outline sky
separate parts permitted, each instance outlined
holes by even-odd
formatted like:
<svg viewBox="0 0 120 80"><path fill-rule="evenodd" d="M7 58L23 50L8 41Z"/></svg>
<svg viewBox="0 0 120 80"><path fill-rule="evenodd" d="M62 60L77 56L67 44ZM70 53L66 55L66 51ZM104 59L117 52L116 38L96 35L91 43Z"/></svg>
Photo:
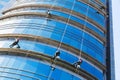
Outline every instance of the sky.
<svg viewBox="0 0 120 80"><path fill-rule="evenodd" d="M120 0L112 0L112 4L113 8L112 6L113 16L113 26L114 40L114 46L115 60L115 69L116 75L115 73L116 77L116 80L120 80L120 60L119 62L120 58L120 5L119 7L120 3Z"/></svg>

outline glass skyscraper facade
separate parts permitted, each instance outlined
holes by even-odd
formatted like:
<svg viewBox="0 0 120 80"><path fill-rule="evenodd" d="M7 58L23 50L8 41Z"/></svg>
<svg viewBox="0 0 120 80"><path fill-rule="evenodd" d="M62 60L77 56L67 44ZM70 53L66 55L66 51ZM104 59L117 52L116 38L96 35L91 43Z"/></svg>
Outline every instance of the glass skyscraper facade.
<svg viewBox="0 0 120 80"><path fill-rule="evenodd" d="M1 13L3 9L5 6L6 5L11 1L9 0L0 0L0 17L2 14Z"/></svg>
<svg viewBox="0 0 120 80"><path fill-rule="evenodd" d="M2 11L2 15L0 18L0 80L114 80L114 57L112 44L112 38L111 9L110 5L111 1L109 0L11 0L10 5L4 5L9 6Z"/></svg>

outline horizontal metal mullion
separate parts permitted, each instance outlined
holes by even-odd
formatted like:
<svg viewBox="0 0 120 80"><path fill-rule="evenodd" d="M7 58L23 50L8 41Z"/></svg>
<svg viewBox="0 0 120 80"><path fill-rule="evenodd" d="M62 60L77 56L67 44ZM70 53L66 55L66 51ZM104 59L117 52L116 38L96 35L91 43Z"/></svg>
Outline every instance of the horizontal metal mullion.
<svg viewBox="0 0 120 80"><path fill-rule="evenodd" d="M45 14L42 14L42 13L34 13L33 11L32 13L28 13L28 12L27 13L25 12L25 13L16 13L17 14L7 15L7 16L3 16L3 17L1 17L1 20L2 18L4 19L4 18L15 17L15 16L25 16L25 15L28 16L28 15L36 15L37 16L45 17ZM105 38L102 37L96 33L97 33L86 27L85 29L85 31L93 35L93 36L95 36L96 38L99 39L100 41L103 42L104 45L106 41ZM49 18L56 19L56 20L61 20L61 21L67 22L67 19L66 18L60 17L59 16L53 15ZM78 23L72 20L69 21L69 24L72 24L72 25L80 28L83 29L83 26ZM27 14L29 14L27 15Z"/></svg>
<svg viewBox="0 0 120 80"><path fill-rule="evenodd" d="M6 55L21 56L23 57L28 56L26 57L31 58L43 61L43 62L46 61L50 63L52 63L52 57L44 54L43 53L39 53L31 51L25 50L15 49L11 48L13 49L7 48L0 48L0 55ZM55 63L53 64L55 64L62 67L63 68L77 74L78 75L85 77L86 79L93 80L98 80L98 79L85 71L81 69L80 69L76 71L76 69L73 65L66 62L62 60L58 59L57 59Z"/></svg>
<svg viewBox="0 0 120 80"><path fill-rule="evenodd" d="M52 40L48 38L44 38L39 36L30 35L24 34L0 34L0 39L5 39L6 38L7 39L14 38L18 37L24 40L24 39L27 40L36 41L41 42L46 44L51 45L58 47L59 43L58 41ZM85 54L82 50L81 53L82 51L82 57L87 59L88 60L92 63L96 65L98 67L103 70L106 70L106 67L98 61L86 53ZM69 51L75 54L75 55L79 55L80 50L77 49L73 47L66 44L62 43L61 48L65 50Z"/></svg>

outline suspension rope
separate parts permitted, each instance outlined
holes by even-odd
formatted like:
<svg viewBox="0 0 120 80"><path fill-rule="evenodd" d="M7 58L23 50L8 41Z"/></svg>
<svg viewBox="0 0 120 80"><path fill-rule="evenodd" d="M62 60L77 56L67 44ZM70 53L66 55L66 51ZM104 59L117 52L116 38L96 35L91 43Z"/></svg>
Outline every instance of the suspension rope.
<svg viewBox="0 0 120 80"><path fill-rule="evenodd" d="M25 58L24 60L26 61L29 54L30 54L29 51L30 50L27 50L27 54L26 52L24 59ZM23 63L18 67L16 72L18 72L24 65L24 63ZM48 75L48 80L49 80L52 74L53 70L50 70L49 77ZM49 10L53 8L55 4L55 2L58 0L54 0L54 4L49 8ZM42 27L41 25L41 29L45 26L44 23ZM46 17L50 16L48 15L47 13ZM33 40L35 41L37 38L37 37ZM35 33L38 34L40 32ZM37 78L36 80L38 80Z"/></svg>
<svg viewBox="0 0 120 80"><path fill-rule="evenodd" d="M53 72L54 71L51 67L50 73L49 71L48 79L46 80L50 80Z"/></svg>
<svg viewBox="0 0 120 80"><path fill-rule="evenodd" d="M69 17L68 17L64 31L62 35L62 37L59 45L57 50L59 51L61 47L65 34L69 23L70 19L72 15L73 10L75 5L75 0L74 0L70 13Z"/></svg>
<svg viewBox="0 0 120 80"><path fill-rule="evenodd" d="M60 50L62 43L63 40L67 29L68 25L69 22L74 8L76 0L74 0L70 13L70 14L66 22L66 23L62 36L59 44L57 50L58 52ZM53 72L53 70L52 68L48 76L48 80L50 80L50 78ZM53 65L54 61L51 65L54 69L56 67L54 63L54 68Z"/></svg>
<svg viewBox="0 0 120 80"><path fill-rule="evenodd" d="M57 0L53 0L55 1L53 3L47 11L47 15L46 16L47 18L51 15L49 11L50 10L54 8L52 7L54 7Z"/></svg>
<svg viewBox="0 0 120 80"><path fill-rule="evenodd" d="M53 8L54 7L56 2L58 1L56 0L54 0L54 3L52 5L49 9L49 10Z"/></svg>
<svg viewBox="0 0 120 80"><path fill-rule="evenodd" d="M84 39L86 26L88 17L89 6L88 4L85 16L85 22L83 26L83 27L82 31L83 30L82 34L81 38L82 36L81 42L79 55L79 61L81 58L82 52ZM90 3L90 0L89 1Z"/></svg>
<svg viewBox="0 0 120 80"><path fill-rule="evenodd" d="M49 9L47 9L47 15L45 17L47 18L47 22L48 22L48 18L50 14L49 10L50 10L54 7L55 3L57 0L54 0L53 4L51 5ZM43 24L40 28L41 29L45 27L47 25ZM37 38L37 37L33 40L35 41ZM40 30L39 29L38 33L35 34L38 34ZM43 1L44 1L45 0L43 0ZM49 14L48 15L48 13L49 13Z"/></svg>

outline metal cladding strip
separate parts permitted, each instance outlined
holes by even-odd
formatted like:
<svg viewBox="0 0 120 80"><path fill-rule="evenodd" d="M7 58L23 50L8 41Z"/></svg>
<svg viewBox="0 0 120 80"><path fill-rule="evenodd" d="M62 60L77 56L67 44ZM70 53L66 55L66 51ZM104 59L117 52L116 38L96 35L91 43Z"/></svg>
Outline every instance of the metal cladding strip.
<svg viewBox="0 0 120 80"><path fill-rule="evenodd" d="M2 77L14 80L20 80L18 78L8 77L9 76L0 75L0 79Z"/></svg>
<svg viewBox="0 0 120 80"><path fill-rule="evenodd" d="M90 2L92 1L86 0L78 0L76 1L82 2L90 6L98 11L103 15L106 15L106 11L104 11L100 10L100 8L94 4L92 3ZM102 3L97 0L98 1L96 1L99 5L104 6L105 10L106 8L106 6ZM9 8L8 10L5 10L4 13L8 12ZM15 4L15 7L19 5L17 4L16 6ZM68 2L69 3L67 0L66 3ZM22 4L18 4L20 5Z"/></svg>
<svg viewBox="0 0 120 80"><path fill-rule="evenodd" d="M22 5L14 7L2 12L4 14L10 11L15 10L22 8L32 7L36 7L43 8L50 9L51 5L47 5L43 4L45 5L41 4L24 4L26 5ZM91 19L89 18L87 18L87 20L85 20L93 24L97 27L102 31L105 33L106 33L106 29L104 28L100 25ZM64 8L63 7L53 6L52 9L55 10L64 12L69 14L71 11L72 10ZM71 14L80 18L85 19L86 19L86 17L86 16L75 11L74 12L73 10Z"/></svg>
<svg viewBox="0 0 120 80"><path fill-rule="evenodd" d="M105 7L106 9L106 5L103 4L105 3L103 3L99 0L95 0L97 3Z"/></svg>
<svg viewBox="0 0 120 80"><path fill-rule="evenodd" d="M41 76L46 78L48 78L48 76L42 74L37 74L38 73L32 72L32 71L26 71L26 70L22 70L17 68L10 68L10 67L0 67L0 68L3 68L3 69L16 70L16 71L22 71L22 72L26 72L31 74L34 74L39 76ZM22 74L19 74L15 72L14 73L12 72L12 73L8 71L7 72L11 73L12 74L22 75ZM0 72L2 72L1 70ZM24 75L23 75L24 76Z"/></svg>
<svg viewBox="0 0 120 80"><path fill-rule="evenodd" d="M77 0L84 3L92 7L98 11L100 11L98 12L105 16L107 16L106 10L105 9L104 11L100 9L101 8L97 6L93 3L92 4L92 0L91 1L89 0ZM102 6L106 9L106 6L102 3L98 1L100 0L95 0L97 4L99 4L99 6L101 5ZM94 0L93 0L93 1L94 1Z"/></svg>
<svg viewBox="0 0 120 80"><path fill-rule="evenodd" d="M11 15L5 15L1 17L0 16L0 20L12 17L21 16L29 16L29 15L42 17L46 17L48 15L46 13L42 13L30 12L20 12L22 13L18 12L20 13L9 14ZM105 44L106 42L106 38L101 37L101 36L92 30L86 27L85 31L93 35L102 42L102 44L106 45ZM67 22L67 18L62 17L54 15L50 15L52 16L47 18L63 21L61 22ZM82 29L83 29L84 26L79 23L72 20L69 20L69 24L76 26L74 27L78 27Z"/></svg>
<svg viewBox="0 0 120 80"><path fill-rule="evenodd" d="M58 47L59 46L59 42L54 40L51 40L51 39L38 36L31 35L25 34L0 34L0 40L5 39L3 40L7 39L20 38L22 40L26 40L38 42L44 43L50 45L52 45ZM105 70L106 72L106 67L97 60L93 58L87 54L82 51L81 50L82 54L82 57L89 61L93 64L95 65L102 70ZM77 49L73 47L66 44L62 43L61 48L65 50L69 51L76 55L79 55L80 50Z"/></svg>
<svg viewBox="0 0 120 80"><path fill-rule="evenodd" d="M50 63L52 63L52 57L47 55L43 53L39 53L31 51L25 50L16 49L10 48L0 48L0 55L7 55L20 56L25 57L27 55L28 58L31 58L43 61L43 62L46 61ZM69 64L69 63L59 59L57 59L55 63L55 65L57 65L65 69L77 74L84 77L89 80L98 80L98 79L85 71L81 69L76 70L76 68L71 64Z"/></svg>
<svg viewBox="0 0 120 80"><path fill-rule="evenodd" d="M8 72L8 71L0 71L2 73L12 74L12 75L19 75L19 76L24 76L24 77L27 77L35 80L40 80L38 78L35 78L31 76L27 76L27 75L19 74L14 72ZM13 78L13 79L18 80L19 79ZM7 76L4 76L7 77ZM5 68L6 69L6 68ZM1 76L0 77L1 77ZM11 79L12 79L12 78Z"/></svg>

